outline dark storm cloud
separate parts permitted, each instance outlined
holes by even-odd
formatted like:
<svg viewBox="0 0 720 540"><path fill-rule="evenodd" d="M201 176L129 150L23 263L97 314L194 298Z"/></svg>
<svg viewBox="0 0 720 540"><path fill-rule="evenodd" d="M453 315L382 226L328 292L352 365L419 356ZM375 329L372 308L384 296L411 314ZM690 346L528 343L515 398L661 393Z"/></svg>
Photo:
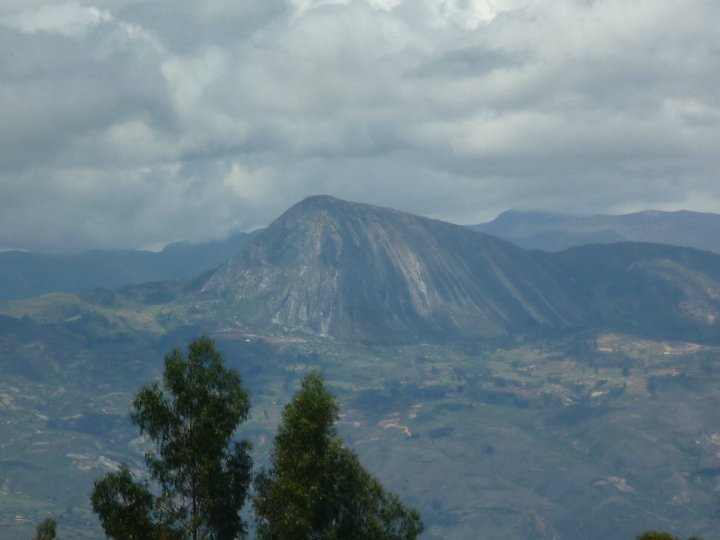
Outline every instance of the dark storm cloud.
<svg viewBox="0 0 720 540"><path fill-rule="evenodd" d="M596 213L655 208L720 211L719 165L720 125L720 50L716 38L720 4L706 0L573 1L507 0L373 0L153 1L111 0L101 3L8 0L0 14L0 96L0 245L49 249L157 245L180 239L198 240L266 224L289 205L310 194L326 193L462 222L479 222L509 207Z"/></svg>

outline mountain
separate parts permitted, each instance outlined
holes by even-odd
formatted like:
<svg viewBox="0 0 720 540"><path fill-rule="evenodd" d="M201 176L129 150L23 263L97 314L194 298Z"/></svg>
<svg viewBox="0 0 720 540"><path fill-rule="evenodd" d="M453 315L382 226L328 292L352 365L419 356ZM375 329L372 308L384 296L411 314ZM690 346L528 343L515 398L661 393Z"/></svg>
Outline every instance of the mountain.
<svg viewBox="0 0 720 540"><path fill-rule="evenodd" d="M98 288L115 288L130 284L177 279L188 279L222 264L256 233L237 233L223 240L195 244L182 242L168 245L159 253L136 250L98 250L72 255L53 255L19 251L0 252L0 300L27 298L53 292L66 292L75 293Z"/></svg>
<svg viewBox="0 0 720 540"><path fill-rule="evenodd" d="M247 327L278 333L318 334L356 342L441 342L508 337L516 333L532 334L593 328L634 332L649 337L720 342L720 255L688 248L645 243L624 243L591 245L554 253L524 250L497 238L454 225L393 210L326 197L311 197L293 206L205 281L201 292L220 301L210 304L212 310L222 310Z"/></svg>
<svg viewBox="0 0 720 540"><path fill-rule="evenodd" d="M182 242L168 245L159 253L135 250L98 250L72 255L54 255L17 251L0 252L0 300L21 299L54 292L76 293L99 288L112 289L127 285L178 279L186 280L217 267L225 262L260 231L248 234L237 233L225 239L197 244ZM691 212L661 212L651 211L621 216L594 216L582 217L539 212L521 212L509 210L490 223L468 227L509 241L525 248L555 251L579 245L628 241L653 242L693 247L720 253L720 215Z"/></svg>
<svg viewBox="0 0 720 540"><path fill-rule="evenodd" d="M558 251L570 247L596 243L605 243L626 241L659 243L690 247L720 253L720 215L687 211L668 212L650 211L615 216L609 215L579 216L541 212L527 212L510 210L501 214L493 221L470 228L505 239L525 248Z"/></svg>
<svg viewBox="0 0 720 540"><path fill-rule="evenodd" d="M299 202L241 247L226 263L190 281L159 282L84 293L76 300L61 296L15 306L8 314L27 315L60 323L78 316L83 323L102 317L128 327L167 331L189 324L207 328L237 328L249 333L330 337L354 343L497 343L517 335L536 336L591 330L632 332L645 338L691 340L707 343L720 343L720 255L691 248L645 243L618 243L581 246L556 253L525 250L503 240L459 226L380 207L318 195ZM136 313L152 309L151 316L138 317ZM190 246L184 249L190 254L197 252ZM121 312L129 322L118 321Z"/></svg>
<svg viewBox="0 0 720 540"><path fill-rule="evenodd" d="M515 331L537 328L558 329L578 324L582 313L565 291L562 274L548 261L507 242L451 224L365 204L351 203L323 195L305 199L287 211L208 278L201 292L232 303L238 319L246 325L270 328L277 332L304 332L363 342L414 341L503 336Z"/></svg>

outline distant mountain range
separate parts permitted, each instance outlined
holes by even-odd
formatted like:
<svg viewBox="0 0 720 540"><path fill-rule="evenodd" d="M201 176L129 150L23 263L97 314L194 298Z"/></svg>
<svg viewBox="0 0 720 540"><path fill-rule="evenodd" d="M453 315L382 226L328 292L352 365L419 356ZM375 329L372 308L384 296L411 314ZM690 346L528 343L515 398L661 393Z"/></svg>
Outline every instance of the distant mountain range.
<svg viewBox="0 0 720 540"><path fill-rule="evenodd" d="M258 230L251 233L236 233L225 239L200 243L181 242L169 245L159 252L135 250L97 250L76 254L54 255L20 251L0 251L0 300L28 298L52 292L78 293L98 288L112 289L132 284L172 280L188 280L225 263L247 242L262 231ZM466 227L510 242L527 249L557 251L588 244L626 242L649 242L690 247L720 253L720 215L685 211L675 212L649 211L618 216L600 215L584 217L553 213L508 210L491 222Z"/></svg>
<svg viewBox="0 0 720 540"><path fill-rule="evenodd" d="M720 215L687 211L668 212L656 211L647 211L623 215L576 216L543 212L510 210L501 214L493 221L470 228L508 240L524 248L557 251L580 245L629 241L658 243L697 248L720 253Z"/></svg>
<svg viewBox="0 0 720 540"><path fill-rule="evenodd" d="M102 312L108 307L138 303L162 307L162 328L191 323L206 327L233 326L274 335L321 336L359 343L441 343L503 340L515 335L539 336L590 329L628 331L645 337L720 342L720 255L705 250L659 244L626 242L580 246L557 253L523 249L510 242L460 226L371 205L349 202L327 196L314 196L301 201L256 235L234 237L234 245L173 246L158 254L136 253L136 260L117 252L116 258L126 263L109 269L110 254L90 254L84 259L73 259L74 268L86 273L73 276L72 287L101 285L99 277L119 279L131 275L159 281L82 294L83 301ZM94 261L103 261L98 276L93 277ZM70 313L54 305L55 313ZM171 272L174 282L161 278ZM217 266L222 257L230 260ZM149 266L153 259L162 265Z"/></svg>
<svg viewBox="0 0 720 540"><path fill-rule="evenodd" d="M71 255L53 255L19 251L0 252L0 300L27 298L53 292L65 292L76 293L98 288L117 288L124 285L176 279L185 280L218 266L225 262L256 233L236 233L223 240L195 244L182 242L169 245L159 252L132 250L99 250Z"/></svg>

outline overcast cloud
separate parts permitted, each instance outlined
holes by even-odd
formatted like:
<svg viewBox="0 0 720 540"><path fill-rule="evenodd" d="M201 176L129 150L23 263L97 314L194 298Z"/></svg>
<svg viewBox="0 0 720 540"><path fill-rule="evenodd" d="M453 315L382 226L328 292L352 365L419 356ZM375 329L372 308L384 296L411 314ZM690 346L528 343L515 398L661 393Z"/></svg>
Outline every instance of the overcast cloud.
<svg viewBox="0 0 720 540"><path fill-rule="evenodd" d="M579 213L616 213L646 209L689 209L720 212L720 4L715 0L227 0L85 1L2 0L0 18L0 246L47 250L157 246L182 239L198 241L264 225L306 195L325 193L463 223L482 223L507 208L552 210Z"/></svg>

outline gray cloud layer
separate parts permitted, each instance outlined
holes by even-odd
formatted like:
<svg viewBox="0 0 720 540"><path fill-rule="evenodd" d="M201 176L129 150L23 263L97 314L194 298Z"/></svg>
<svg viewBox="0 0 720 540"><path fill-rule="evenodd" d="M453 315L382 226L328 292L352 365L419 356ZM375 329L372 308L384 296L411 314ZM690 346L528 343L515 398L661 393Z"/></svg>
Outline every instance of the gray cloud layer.
<svg viewBox="0 0 720 540"><path fill-rule="evenodd" d="M465 223L484 221L506 208L535 208L584 213L686 208L720 212L720 45L716 37L720 6L715 0L251 0L91 1L6 0L0 8L0 239L0 246L48 249L150 246L181 239L201 240L265 224L292 203L310 194L327 193Z"/></svg>

